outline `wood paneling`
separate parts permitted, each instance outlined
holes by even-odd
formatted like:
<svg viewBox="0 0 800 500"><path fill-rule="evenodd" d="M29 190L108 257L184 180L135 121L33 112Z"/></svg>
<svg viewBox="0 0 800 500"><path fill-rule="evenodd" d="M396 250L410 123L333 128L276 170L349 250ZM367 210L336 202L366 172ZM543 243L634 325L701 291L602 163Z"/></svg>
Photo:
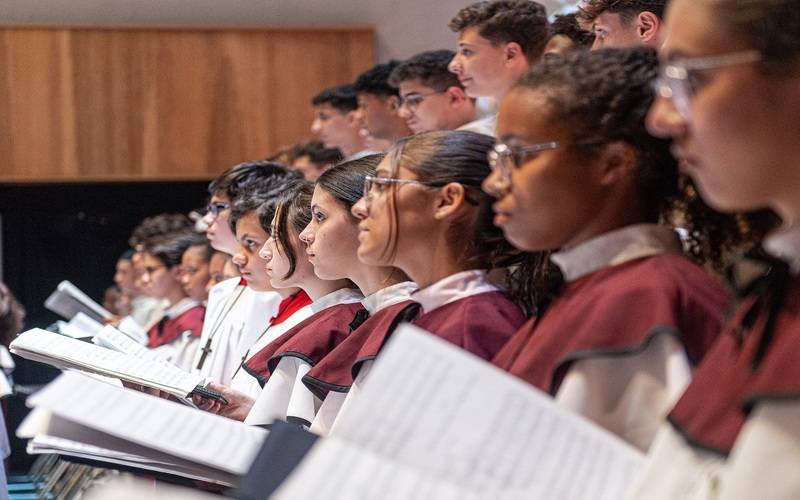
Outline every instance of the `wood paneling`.
<svg viewBox="0 0 800 500"><path fill-rule="evenodd" d="M324 87L350 81L373 64L373 34L370 28L225 29L147 28L0 28L0 182L51 181L205 179L240 161L263 158L280 147L307 138L312 113L309 99Z"/></svg>

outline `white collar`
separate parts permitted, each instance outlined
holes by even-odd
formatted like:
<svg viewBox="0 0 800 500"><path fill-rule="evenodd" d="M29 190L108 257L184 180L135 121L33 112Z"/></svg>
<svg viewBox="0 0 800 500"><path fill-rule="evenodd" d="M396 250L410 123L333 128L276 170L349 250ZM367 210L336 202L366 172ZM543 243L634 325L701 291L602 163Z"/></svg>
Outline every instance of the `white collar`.
<svg viewBox="0 0 800 500"><path fill-rule="evenodd" d="M351 288L342 288L326 295L312 302L309 306L313 314L335 305L355 303L361 301L364 297L359 290Z"/></svg>
<svg viewBox="0 0 800 500"><path fill-rule="evenodd" d="M486 271L480 270L470 270L453 274L411 294L411 298L420 304L424 313L428 313L449 303L481 293L499 291L499 288L489 282Z"/></svg>
<svg viewBox="0 0 800 500"><path fill-rule="evenodd" d="M411 294L417 290L417 285L411 281L407 281L391 285L377 291L370 295L363 298L361 302L364 307L370 314L374 314L380 310L390 306L410 299Z"/></svg>
<svg viewBox="0 0 800 500"><path fill-rule="evenodd" d="M580 244L572 248L551 254L551 259L560 269L566 281L571 282L601 269L626 263L644 257L666 253L681 253L681 242L676 232L669 227L653 224L636 224L605 233Z"/></svg>
<svg viewBox="0 0 800 500"><path fill-rule="evenodd" d="M200 304L200 303L187 297L181 300L170 307L164 311L164 316L170 319L177 317L184 313L190 309Z"/></svg>
<svg viewBox="0 0 800 500"><path fill-rule="evenodd" d="M785 261L789 264L793 273L800 273L800 225L785 226L773 232L764 240L763 247L769 254Z"/></svg>

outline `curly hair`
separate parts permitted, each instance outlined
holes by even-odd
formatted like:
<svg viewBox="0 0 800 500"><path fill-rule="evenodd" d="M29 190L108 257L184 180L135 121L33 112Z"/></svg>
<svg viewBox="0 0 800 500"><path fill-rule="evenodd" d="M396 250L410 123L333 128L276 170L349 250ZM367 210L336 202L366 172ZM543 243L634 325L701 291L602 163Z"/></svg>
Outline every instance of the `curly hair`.
<svg viewBox="0 0 800 500"><path fill-rule="evenodd" d="M463 88L457 76L448 70L448 65L455 55L452 50L440 50L428 51L417 54L399 64L392 72L389 78L389 83L399 88L399 84L405 81L418 80L421 84L440 92L444 91L453 86Z"/></svg>
<svg viewBox="0 0 800 500"><path fill-rule="evenodd" d="M577 14L578 20L583 23L591 23L598 17L605 12L617 14L626 22L630 22L637 15L642 12L652 12L662 19L668 0L585 0L579 7Z"/></svg>
<svg viewBox="0 0 800 500"><path fill-rule="evenodd" d="M585 30L580 26L576 13L561 15L556 15L550 26L550 37L561 35L567 37L579 47L583 48L587 48L591 47L594 41L595 37L594 33Z"/></svg>
<svg viewBox="0 0 800 500"><path fill-rule="evenodd" d="M747 45L759 51L763 57L760 66L763 72L771 76L796 76L800 70L800 11L796 0L704 0L710 5L715 14L714 18L724 30L728 31L735 39L744 41Z"/></svg>
<svg viewBox="0 0 800 500"><path fill-rule="evenodd" d="M738 254L757 246L761 232L745 224L742 216L721 214L708 207L698 195L690 179L679 172L677 161L670 154L670 141L651 136L645 126L645 118L655 97L650 83L659 70L655 51L645 48L624 49L611 49L573 53L564 58L552 59L537 66L519 82L517 88L532 89L542 93L546 99L543 112L551 124L567 125L579 150L590 156L605 144L616 142L627 144L635 150L637 158L635 180L648 220L662 223L685 229L684 247L688 257L720 273Z"/></svg>
<svg viewBox="0 0 800 500"><path fill-rule="evenodd" d="M174 213L176 214L160 214L150 217L144 219L139 225L135 227L129 240L129 245L135 249L139 249L150 244L153 241L172 234L194 230L194 223L187 215Z"/></svg>
<svg viewBox="0 0 800 500"><path fill-rule="evenodd" d="M393 174L401 167L416 173L418 181L429 187L442 187L450 183L460 183L465 189L466 202L475 207L472 217L466 216L454 221L448 231L449 240L460 250L459 262L464 268L489 270L505 268L531 268L531 263L538 261L539 254L518 251L506 240L501 229L493 224L493 198L481 190L482 181L491 173L487 157L496 140L492 137L473 132L448 130L427 132L401 139L389 153ZM509 294L522 309L529 313L533 311L533 304L536 299L533 287L529 285L528 274L512 273L509 280ZM384 252L393 258L397 250L397 222L399 214L393 185L389 202L391 213L392 234Z"/></svg>
<svg viewBox="0 0 800 500"><path fill-rule="evenodd" d="M475 28L480 36L497 45L514 42L519 44L527 60L532 63L539 59L549 38L549 24L547 18L546 8L540 3L529 0L494 0L477 2L460 10L448 25L452 31L460 33L469 28Z"/></svg>
<svg viewBox="0 0 800 500"><path fill-rule="evenodd" d="M313 106L318 106L327 104L343 113L347 113L356 110L358 105L357 103L356 90L352 84L344 84L327 88L312 98L311 102Z"/></svg>
<svg viewBox="0 0 800 500"><path fill-rule="evenodd" d="M378 64L374 66L360 75L358 77L353 85L356 93L364 93L371 94L383 97L395 96L399 95L397 88L389 83L389 77L392 72L399 63L396 59L383 64Z"/></svg>

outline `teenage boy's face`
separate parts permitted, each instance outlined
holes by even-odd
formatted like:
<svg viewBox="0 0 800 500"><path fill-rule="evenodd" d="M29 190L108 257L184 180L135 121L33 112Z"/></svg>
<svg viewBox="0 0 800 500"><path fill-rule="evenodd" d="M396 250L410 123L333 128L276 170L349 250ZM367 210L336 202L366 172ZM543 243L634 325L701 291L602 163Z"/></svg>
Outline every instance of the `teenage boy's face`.
<svg viewBox="0 0 800 500"><path fill-rule="evenodd" d="M450 71L457 75L468 96L473 97L495 97L503 93L505 89L511 86L510 77L505 66L506 55L502 46L497 46L479 34L475 28L467 28L461 33L456 54L449 66Z"/></svg>
<svg viewBox="0 0 800 500"><path fill-rule="evenodd" d="M393 121L397 120L397 102L396 97L384 97L368 93L362 92L358 94L359 113L364 127L372 137L379 139L387 139L392 138L393 130Z"/></svg>
<svg viewBox="0 0 800 500"><path fill-rule="evenodd" d="M446 91L439 92L433 88L425 85L416 79L400 82L398 88L403 100L398 112L399 116L405 119L408 126L413 132L417 133L447 128L448 118L453 112L450 103L450 97Z"/></svg>
<svg viewBox="0 0 800 500"><path fill-rule="evenodd" d="M352 122L354 121L349 113L343 112L326 103L314 107L314 119L311 126L311 132L322 142L329 148L339 148L346 146L352 142L352 138L357 132Z"/></svg>
<svg viewBox="0 0 800 500"><path fill-rule="evenodd" d="M228 221L230 210L231 199L223 193L217 193L213 194L209 203L210 206L216 207L216 209L208 212L203 219L208 228L206 232L207 237L212 247L216 250L233 255L238 249L238 243L230 228Z"/></svg>
<svg viewBox="0 0 800 500"><path fill-rule="evenodd" d="M257 291L263 291L272 290L265 267L266 262L259 255L260 250L267 239L268 235L261 226L256 211L252 211L238 220L236 224L236 237L240 245L239 250L233 257L232 261L239 269L241 275L247 282L249 287Z"/></svg>
<svg viewBox="0 0 800 500"><path fill-rule="evenodd" d="M593 30L595 34L595 40L592 46L592 50L603 48L623 48L641 45L641 41L637 35L637 26L635 22L624 20L619 13L603 12L594 21L593 26Z"/></svg>

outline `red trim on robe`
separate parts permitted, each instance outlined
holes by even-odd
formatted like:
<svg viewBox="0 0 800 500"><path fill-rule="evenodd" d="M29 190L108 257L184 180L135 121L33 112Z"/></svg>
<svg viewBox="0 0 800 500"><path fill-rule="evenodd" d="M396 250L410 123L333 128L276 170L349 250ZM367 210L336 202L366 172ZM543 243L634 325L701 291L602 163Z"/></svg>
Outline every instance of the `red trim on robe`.
<svg viewBox="0 0 800 500"><path fill-rule="evenodd" d="M637 354L643 350L655 335L672 334L684 345L690 362L697 365L721 332L723 311L728 296L720 283L698 266L681 256L661 254L602 269L567 284L541 318L530 320L493 360L494 364L546 392L555 395L573 362L583 359Z"/></svg>
<svg viewBox="0 0 800 500"><path fill-rule="evenodd" d="M354 381L352 366L359 357L362 347L374 336L380 339L384 339L396 316L409 305L413 303L410 299L385 307L371 316L325 357L311 368L309 372L302 379L304 384L319 398L323 400L330 390L341 392L347 392Z"/></svg>
<svg viewBox="0 0 800 500"><path fill-rule="evenodd" d="M364 308L360 302L345 304L337 304L326 308L309 317L273 341L252 357L243 367L249 373L258 379L260 383L264 384L282 356L297 356L312 365L318 362L344 340L349 333L349 326L358 311Z"/></svg>
<svg viewBox="0 0 800 500"><path fill-rule="evenodd" d="M504 293L497 291L476 294L446 304L428 313L421 314L412 324L426 330L439 337L486 360L491 359L523 324L525 320L523 313ZM375 332L361 349L352 369L353 375L357 373L364 361L375 359L388 338L385 331L382 337Z"/></svg>
<svg viewBox="0 0 800 500"><path fill-rule="evenodd" d="M693 446L724 455L730 452L753 406L762 400L779 399L800 399L800 301L800 277L794 277L789 285L783 307L777 317L772 340L762 361L754 371L753 364L758 348L762 341L767 320L767 308L762 308L752 327L742 336L744 319L759 298L751 295L743 301L725 330L723 336L695 373L691 383L668 417L671 424Z"/></svg>
<svg viewBox="0 0 800 500"><path fill-rule="evenodd" d="M241 286L247 286L248 283L244 277L240 277L240 279L238 285Z"/></svg>
<svg viewBox="0 0 800 500"><path fill-rule="evenodd" d="M163 319L150 328L148 332L148 342L147 347L153 348L172 343L180 337L182 333L188 330L192 337L200 337L201 335L205 311L205 307L201 305L196 305L176 317ZM158 327L163 324L162 329Z"/></svg>
<svg viewBox="0 0 800 500"><path fill-rule="evenodd" d="M274 326L280 324L286 320L299 310L313 302L311 298L307 295L305 291L301 290L296 294L283 298L279 305L276 315L269 320L269 325Z"/></svg>

